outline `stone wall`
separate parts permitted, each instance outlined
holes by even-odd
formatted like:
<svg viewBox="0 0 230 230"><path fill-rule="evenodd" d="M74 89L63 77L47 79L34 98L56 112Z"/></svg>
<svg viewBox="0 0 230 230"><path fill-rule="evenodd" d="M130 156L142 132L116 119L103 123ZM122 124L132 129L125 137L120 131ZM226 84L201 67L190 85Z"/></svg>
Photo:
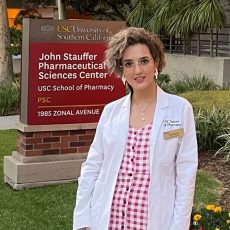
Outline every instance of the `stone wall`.
<svg viewBox="0 0 230 230"><path fill-rule="evenodd" d="M209 78L211 79L217 84L221 86L226 86L226 84L230 84L230 57L218 57L214 58L208 57L201 57L189 55L173 54L166 54L166 66L163 71L163 73L166 73L170 75L171 79L171 80L175 80L179 78L181 78L185 75L192 76L199 76L204 75Z"/></svg>

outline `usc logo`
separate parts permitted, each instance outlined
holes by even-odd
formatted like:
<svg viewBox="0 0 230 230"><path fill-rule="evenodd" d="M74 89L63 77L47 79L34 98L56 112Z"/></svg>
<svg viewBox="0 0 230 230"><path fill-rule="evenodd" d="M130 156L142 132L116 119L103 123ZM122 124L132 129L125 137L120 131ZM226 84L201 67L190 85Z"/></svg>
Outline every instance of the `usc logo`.
<svg viewBox="0 0 230 230"><path fill-rule="evenodd" d="M58 32L62 32L67 33L74 32L74 26L57 26L57 30Z"/></svg>

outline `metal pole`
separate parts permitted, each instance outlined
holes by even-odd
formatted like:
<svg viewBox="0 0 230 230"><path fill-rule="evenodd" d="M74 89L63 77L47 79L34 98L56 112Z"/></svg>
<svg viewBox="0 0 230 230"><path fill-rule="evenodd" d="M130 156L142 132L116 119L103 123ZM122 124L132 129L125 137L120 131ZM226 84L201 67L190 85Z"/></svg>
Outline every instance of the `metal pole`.
<svg viewBox="0 0 230 230"><path fill-rule="evenodd" d="M172 54L172 35L170 35L170 54Z"/></svg>
<svg viewBox="0 0 230 230"><path fill-rule="evenodd" d="M64 6L62 2L62 0L56 0L56 2L58 9L58 18L59 20L64 19Z"/></svg>
<svg viewBox="0 0 230 230"><path fill-rule="evenodd" d="M185 56L186 52L186 38L187 37L183 36L183 53Z"/></svg>
<svg viewBox="0 0 230 230"><path fill-rule="evenodd" d="M197 55L200 56L200 33L198 30L197 37Z"/></svg>
<svg viewBox="0 0 230 230"><path fill-rule="evenodd" d="M219 44L219 40L218 42L219 38L218 34L219 35L218 33L218 29L216 29L216 55L214 56L218 56L218 50L219 46L218 48Z"/></svg>
<svg viewBox="0 0 230 230"><path fill-rule="evenodd" d="M210 56L213 57L213 30L211 27L210 32Z"/></svg>

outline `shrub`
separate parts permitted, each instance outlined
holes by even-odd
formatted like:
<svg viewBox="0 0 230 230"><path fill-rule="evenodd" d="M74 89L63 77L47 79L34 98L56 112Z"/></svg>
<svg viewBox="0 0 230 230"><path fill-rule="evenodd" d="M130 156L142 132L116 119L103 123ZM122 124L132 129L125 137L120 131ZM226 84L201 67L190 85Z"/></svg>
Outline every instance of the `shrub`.
<svg viewBox="0 0 230 230"><path fill-rule="evenodd" d="M169 74L161 74L163 73L159 74L159 75L157 79L157 83L160 85L164 83L167 84L171 81Z"/></svg>
<svg viewBox="0 0 230 230"><path fill-rule="evenodd" d="M229 112L218 109L214 106L210 109L201 109L195 112L195 117L197 134L197 138L199 151L212 150L216 150L221 147L224 143L224 141L220 139L218 143L216 140L216 138L223 133L224 133L229 129L230 125L230 114Z"/></svg>
<svg viewBox="0 0 230 230"><path fill-rule="evenodd" d="M21 54L21 50L22 36L22 30L18 29L14 27L11 27L10 30L11 45L9 49L11 54L13 55L17 55Z"/></svg>
<svg viewBox="0 0 230 230"><path fill-rule="evenodd" d="M230 100L226 100L230 97L230 90L215 90L213 91L201 91L189 92L181 94L180 95L188 100L193 105L196 123L198 145L199 151L212 150L218 150L217 154L221 153L225 155L227 161L229 158L229 146L228 137L226 133L229 133L230 127Z"/></svg>
<svg viewBox="0 0 230 230"><path fill-rule="evenodd" d="M228 161L230 160L230 127L228 130L228 133L223 134L219 136L218 136L216 140L221 140L221 143L224 139L224 143L225 142L223 146L219 149L218 150L215 154L215 155L219 154L223 154L227 162Z"/></svg>
<svg viewBox="0 0 230 230"><path fill-rule="evenodd" d="M159 74L157 81L157 84L166 92L170 93L172 92L171 87L170 80L171 82L170 76L167 74Z"/></svg>
<svg viewBox="0 0 230 230"><path fill-rule="evenodd" d="M172 93L177 94L193 91L201 91L216 90L220 88L214 81L210 79L203 75L204 76L196 76L190 77L187 75L186 75L181 79L179 79L173 82L171 87Z"/></svg>
<svg viewBox="0 0 230 230"><path fill-rule="evenodd" d="M170 76L167 74L160 74L157 80L157 84L165 91L169 93L175 94L179 94L194 91L204 91L215 90L220 89L220 85L219 87L213 80L208 78L204 75L200 76L195 76L189 77L188 75L184 75L181 79L178 79L174 81L171 81Z"/></svg>
<svg viewBox="0 0 230 230"><path fill-rule="evenodd" d="M4 85L0 86L0 116L4 115L15 114L13 113L18 113L19 109L19 105L20 89L19 91L20 86L18 81L16 81L9 85Z"/></svg>

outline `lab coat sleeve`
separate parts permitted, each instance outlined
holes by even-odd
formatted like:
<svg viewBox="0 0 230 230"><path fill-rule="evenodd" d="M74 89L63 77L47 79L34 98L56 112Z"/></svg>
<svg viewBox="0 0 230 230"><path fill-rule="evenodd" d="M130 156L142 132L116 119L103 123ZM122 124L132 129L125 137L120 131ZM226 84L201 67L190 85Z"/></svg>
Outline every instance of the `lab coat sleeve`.
<svg viewBox="0 0 230 230"><path fill-rule="evenodd" d="M102 114L97 127L94 139L90 147L86 161L82 165L81 172L80 176L78 180L78 187L76 199L76 204L73 215L73 230L79 229L83 227L91 227L91 220L90 207L92 195L94 188L94 186L100 172L104 156L103 151L103 138L102 140L103 125L106 115L106 107L105 107Z"/></svg>
<svg viewBox="0 0 230 230"><path fill-rule="evenodd" d="M194 118L192 106L187 102L183 111L184 129L184 136L182 137L176 160L176 188L174 212L173 218L169 230L189 230L189 228L193 203L193 199L195 187L196 174L197 170L198 162L198 155L196 134Z"/></svg>

